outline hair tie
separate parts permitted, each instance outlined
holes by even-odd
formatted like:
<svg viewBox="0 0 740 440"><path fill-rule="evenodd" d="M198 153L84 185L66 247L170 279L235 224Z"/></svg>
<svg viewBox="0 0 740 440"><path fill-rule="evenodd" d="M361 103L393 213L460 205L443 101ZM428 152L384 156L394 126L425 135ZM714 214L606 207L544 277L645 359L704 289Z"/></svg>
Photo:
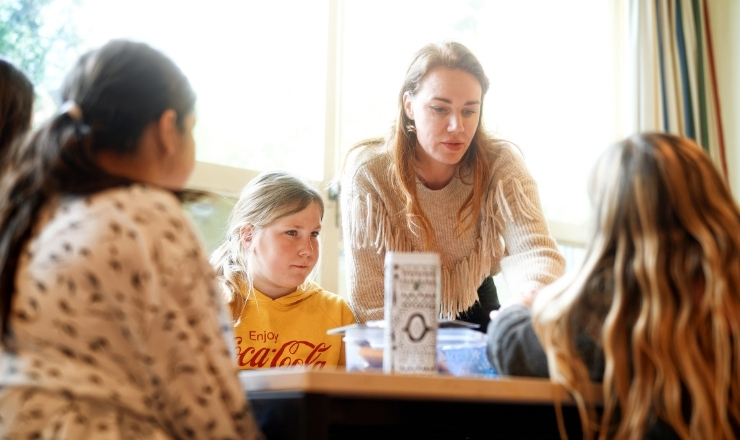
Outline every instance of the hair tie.
<svg viewBox="0 0 740 440"><path fill-rule="evenodd" d="M60 108L60 113L69 115L72 119L79 122L82 121L83 115L81 107L75 102L70 100L63 103Z"/></svg>

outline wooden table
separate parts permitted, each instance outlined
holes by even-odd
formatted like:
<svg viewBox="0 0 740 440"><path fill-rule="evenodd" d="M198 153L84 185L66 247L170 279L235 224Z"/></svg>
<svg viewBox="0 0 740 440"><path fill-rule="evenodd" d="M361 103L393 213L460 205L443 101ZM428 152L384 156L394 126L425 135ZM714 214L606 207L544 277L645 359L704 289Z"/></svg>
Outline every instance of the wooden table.
<svg viewBox="0 0 740 440"><path fill-rule="evenodd" d="M570 438L581 439L582 433L576 407L564 389L544 379L507 378L503 379L479 379L444 376L416 376L298 370L255 370L240 373L240 377L260 423L269 439L380 439L384 438L457 439L500 438L523 439L559 439L555 403L561 401L566 429Z"/></svg>

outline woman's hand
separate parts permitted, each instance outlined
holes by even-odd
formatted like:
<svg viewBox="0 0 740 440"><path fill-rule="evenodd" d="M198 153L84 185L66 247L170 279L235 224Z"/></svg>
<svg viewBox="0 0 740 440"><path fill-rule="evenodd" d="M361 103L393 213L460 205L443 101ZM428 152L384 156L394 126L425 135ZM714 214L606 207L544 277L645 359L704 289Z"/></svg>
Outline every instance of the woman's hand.
<svg viewBox="0 0 740 440"><path fill-rule="evenodd" d="M510 298L505 302L501 306L498 310L494 310L490 312L490 319L493 320L500 310L501 310L512 305L520 304L531 308L534 301L537 295L537 290L529 290L531 291L523 292Z"/></svg>

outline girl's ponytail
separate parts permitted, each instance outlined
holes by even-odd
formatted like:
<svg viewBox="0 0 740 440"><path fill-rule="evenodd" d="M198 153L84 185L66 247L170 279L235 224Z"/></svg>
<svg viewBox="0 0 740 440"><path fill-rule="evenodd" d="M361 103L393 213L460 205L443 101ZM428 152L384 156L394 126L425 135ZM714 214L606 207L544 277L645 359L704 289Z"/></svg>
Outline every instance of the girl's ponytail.
<svg viewBox="0 0 740 440"><path fill-rule="evenodd" d="M13 298L15 291L15 276L22 247L28 240L42 206L46 203L53 190L53 182L50 176L59 159L63 144L76 141L68 136L74 132L74 120L66 114L59 114L38 130L28 135L21 141L14 144L8 152L0 178L0 269L0 344L12 350L12 343L9 325Z"/></svg>
<svg viewBox="0 0 740 440"><path fill-rule="evenodd" d="M62 94L64 101L60 113L24 139L13 144L7 154L3 155L0 173L0 344L12 349L12 337L9 323L15 288L15 279L22 248L29 239L42 207L58 194L85 195L132 183L127 179L109 174L97 164L97 154L106 150L121 156L136 154L143 131L167 110L172 109L176 112L179 125L194 109L195 95L187 79L173 62L160 52L143 43L114 39L101 48L83 55L66 78Z"/></svg>

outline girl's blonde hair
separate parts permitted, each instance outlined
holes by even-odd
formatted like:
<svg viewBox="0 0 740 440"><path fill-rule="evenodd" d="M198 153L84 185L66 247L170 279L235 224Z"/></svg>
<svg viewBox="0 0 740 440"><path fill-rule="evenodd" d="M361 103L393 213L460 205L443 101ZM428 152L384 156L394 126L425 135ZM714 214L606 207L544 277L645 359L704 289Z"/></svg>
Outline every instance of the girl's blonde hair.
<svg viewBox="0 0 740 440"><path fill-rule="evenodd" d="M547 354L551 378L571 391L578 404L586 437L642 439L658 418L672 427L680 438L735 439L733 430L740 426L740 212L726 184L705 152L691 140L665 134L651 133L633 136L605 151L592 173L591 194L595 212L594 230L584 262L575 275L545 288L534 303L533 324ZM582 333L584 317L595 315L600 324L587 334L602 345L606 364L603 382L604 408L600 423L596 419L589 392L590 380L587 366L579 356L574 342Z"/></svg>
<svg viewBox="0 0 740 440"><path fill-rule="evenodd" d="M231 307L233 324L238 325L249 294L253 287L253 253L245 250L240 237L242 227L252 226L252 240L258 240L265 227L282 218L300 212L314 202L318 205L322 220L324 212L324 202L319 192L300 178L283 171L270 171L262 173L249 182L243 190L230 216L226 239L211 255L210 261L216 270L225 299ZM315 267L308 279L315 273Z"/></svg>

